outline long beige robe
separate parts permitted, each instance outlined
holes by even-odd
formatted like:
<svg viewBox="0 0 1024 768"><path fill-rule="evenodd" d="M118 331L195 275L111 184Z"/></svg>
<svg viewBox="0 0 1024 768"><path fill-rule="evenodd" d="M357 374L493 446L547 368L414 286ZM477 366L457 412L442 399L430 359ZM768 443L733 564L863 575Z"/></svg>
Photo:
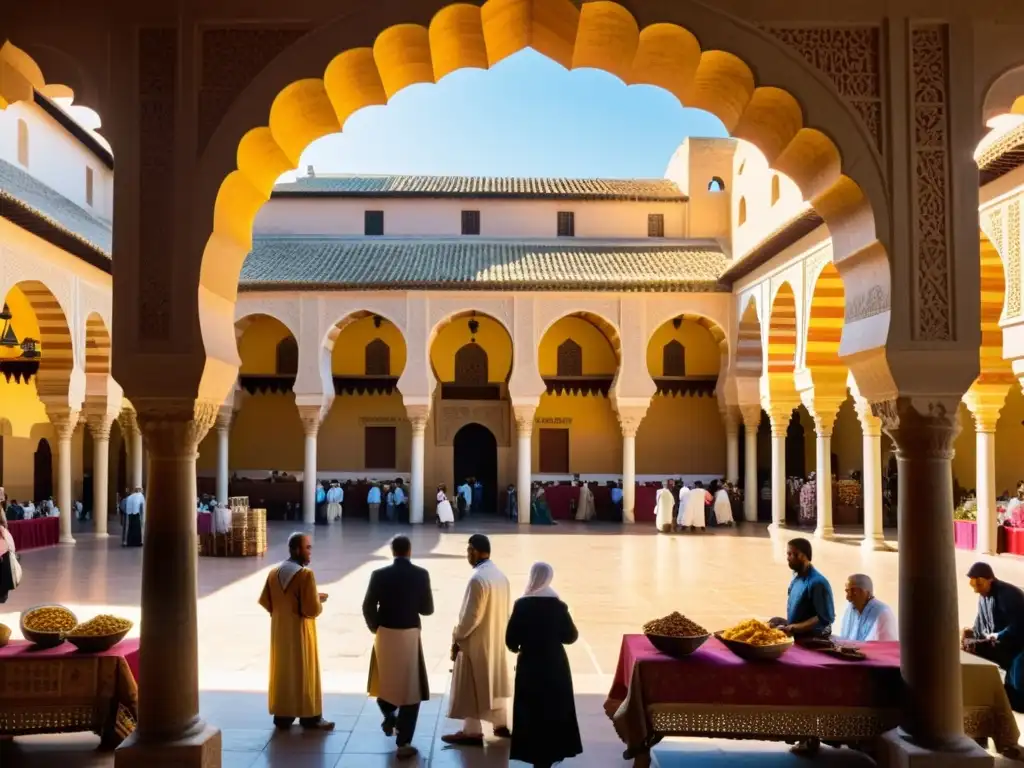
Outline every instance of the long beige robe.
<svg viewBox="0 0 1024 768"><path fill-rule="evenodd" d="M717 524L722 525L734 522L733 517L730 497L727 490L723 488L717 491L714 498L714 511Z"/></svg>
<svg viewBox="0 0 1024 768"><path fill-rule="evenodd" d="M655 501L655 509L656 527L659 533L671 528L673 521L673 516L674 498L671 491L666 486L657 491Z"/></svg>
<svg viewBox="0 0 1024 768"><path fill-rule="evenodd" d="M456 719L473 718L494 723L489 714L507 706L507 699L512 695L505 642L505 634L510 612L510 589L508 580L489 559L475 567L466 590L458 624L453 632L453 641L461 648L454 665L450 696L449 717Z"/></svg>
<svg viewBox="0 0 1024 768"><path fill-rule="evenodd" d="M323 612L313 572L307 568L300 569L283 589L278 574L280 565L270 570L259 602L271 615L270 677L269 686L269 713L274 716L308 718L322 715L322 698L317 636L315 619Z"/></svg>
<svg viewBox="0 0 1024 768"><path fill-rule="evenodd" d="M578 505L576 517L576 521L590 521L596 517L596 512L593 495L588 485L584 483L580 485Z"/></svg>

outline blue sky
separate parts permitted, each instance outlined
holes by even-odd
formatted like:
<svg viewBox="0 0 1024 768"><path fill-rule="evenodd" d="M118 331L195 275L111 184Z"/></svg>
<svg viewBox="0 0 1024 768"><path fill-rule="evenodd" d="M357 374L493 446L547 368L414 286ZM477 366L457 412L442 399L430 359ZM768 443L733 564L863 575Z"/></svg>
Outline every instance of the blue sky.
<svg viewBox="0 0 1024 768"><path fill-rule="evenodd" d="M306 149L299 167L302 175L311 163L319 173L374 173L509 176L624 177L661 177L673 152L686 136L726 136L719 119L702 111L683 108L672 94L651 86L626 86L614 76L599 70L567 70L532 50L523 50L488 70L459 70L436 84L413 85L396 95L386 107L365 108L347 122L344 133L324 137Z"/></svg>

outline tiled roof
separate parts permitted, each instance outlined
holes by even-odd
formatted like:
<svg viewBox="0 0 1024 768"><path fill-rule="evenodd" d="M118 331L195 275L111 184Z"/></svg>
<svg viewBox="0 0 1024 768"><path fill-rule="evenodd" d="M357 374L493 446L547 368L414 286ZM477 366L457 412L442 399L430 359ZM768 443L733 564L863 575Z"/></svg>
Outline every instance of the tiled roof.
<svg viewBox="0 0 1024 768"><path fill-rule="evenodd" d="M590 242L491 240L472 238L448 239L301 237L258 237L243 266L240 290L537 290L585 290L707 292L722 290L717 281L729 262L716 244L690 243L649 245Z"/></svg>
<svg viewBox="0 0 1024 768"><path fill-rule="evenodd" d="M90 213L14 165L0 159L0 215L18 223L17 217L26 213L40 218L64 233L109 257L112 245L112 230L111 223Z"/></svg>
<svg viewBox="0 0 1024 768"><path fill-rule="evenodd" d="M675 183L666 179L596 179L391 175L362 176L339 175L306 177L274 186L273 196L278 197L315 195L338 197L437 197L479 198L564 199L682 202L688 199Z"/></svg>

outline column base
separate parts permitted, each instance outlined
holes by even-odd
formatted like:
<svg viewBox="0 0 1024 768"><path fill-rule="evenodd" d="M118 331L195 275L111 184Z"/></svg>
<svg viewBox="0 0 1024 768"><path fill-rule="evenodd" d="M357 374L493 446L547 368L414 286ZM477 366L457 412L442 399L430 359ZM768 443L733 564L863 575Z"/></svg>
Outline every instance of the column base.
<svg viewBox="0 0 1024 768"><path fill-rule="evenodd" d="M94 532L93 535L96 538L107 538L111 535L107 532Z"/></svg>
<svg viewBox="0 0 1024 768"><path fill-rule="evenodd" d="M70 534L66 535L61 534L59 538L59 543L62 544L72 544L72 545L76 543L76 539Z"/></svg>
<svg viewBox="0 0 1024 768"><path fill-rule="evenodd" d="M834 538L834 528L830 527L826 528L817 528L814 532L814 539L827 540Z"/></svg>
<svg viewBox="0 0 1024 768"><path fill-rule="evenodd" d="M201 721L184 735L176 739L153 741L140 741L137 731L127 738L115 752L115 768L219 768L221 764L222 741L220 730Z"/></svg>
<svg viewBox="0 0 1024 768"><path fill-rule="evenodd" d="M886 733L879 740L879 767L884 768L991 768L995 764L994 757L971 740L965 737L958 743L947 749L941 751L928 749L912 743L908 735L900 728Z"/></svg>
<svg viewBox="0 0 1024 768"><path fill-rule="evenodd" d="M767 529L769 533L774 533L783 531L785 528L784 524L772 522L768 524Z"/></svg>
<svg viewBox="0 0 1024 768"><path fill-rule="evenodd" d="M880 538L864 538L860 545L861 549L866 552L890 552L895 550L886 543L884 539Z"/></svg>

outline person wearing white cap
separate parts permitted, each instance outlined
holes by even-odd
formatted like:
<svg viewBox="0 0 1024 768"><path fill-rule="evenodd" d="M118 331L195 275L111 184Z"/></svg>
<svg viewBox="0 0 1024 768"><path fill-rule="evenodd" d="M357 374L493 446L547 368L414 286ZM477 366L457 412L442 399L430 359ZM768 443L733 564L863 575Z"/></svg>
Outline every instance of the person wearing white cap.
<svg viewBox="0 0 1024 768"><path fill-rule="evenodd" d="M854 574L849 577L846 583L845 593L847 601L847 608L843 617L839 634L836 639L857 642L898 641L898 624L892 609L873 595L873 582L869 576L862 574Z"/></svg>

